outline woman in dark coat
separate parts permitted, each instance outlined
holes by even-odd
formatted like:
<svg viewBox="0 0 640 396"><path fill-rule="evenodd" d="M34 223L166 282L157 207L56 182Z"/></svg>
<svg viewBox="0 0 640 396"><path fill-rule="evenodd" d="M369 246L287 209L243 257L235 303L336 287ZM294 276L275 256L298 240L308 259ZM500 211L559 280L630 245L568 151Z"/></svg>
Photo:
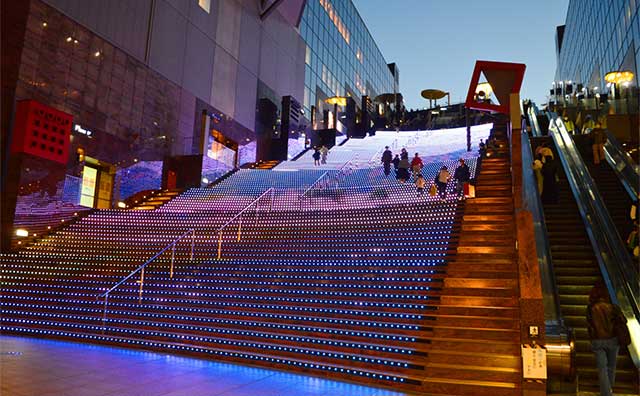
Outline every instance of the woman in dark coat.
<svg viewBox="0 0 640 396"><path fill-rule="evenodd" d="M557 169L558 165L554 158L550 156L546 156L544 162L542 169L543 183L543 187L541 197L543 204L556 204L558 200L558 188L556 179Z"/></svg>
<svg viewBox="0 0 640 396"><path fill-rule="evenodd" d="M406 182L409 178L409 167L410 165L408 159L404 158L402 158L399 163L399 166L397 172L397 179L402 183Z"/></svg>

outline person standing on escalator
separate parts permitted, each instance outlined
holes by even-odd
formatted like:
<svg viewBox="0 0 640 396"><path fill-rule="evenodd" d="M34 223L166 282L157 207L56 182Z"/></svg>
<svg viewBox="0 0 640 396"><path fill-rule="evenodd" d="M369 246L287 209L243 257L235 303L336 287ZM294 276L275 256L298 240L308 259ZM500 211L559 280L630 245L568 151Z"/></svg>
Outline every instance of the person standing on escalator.
<svg viewBox="0 0 640 396"><path fill-rule="evenodd" d="M607 140L607 136L605 131L600 123L596 123L595 128L591 131L590 136L591 140L593 157L593 161L594 165L599 165L601 161L605 161L604 150L604 146Z"/></svg>
<svg viewBox="0 0 640 396"><path fill-rule="evenodd" d="M543 179L543 186L541 195L541 199L544 204L556 204L558 201L558 188L556 179L558 166L556 160L551 156L543 157L542 173Z"/></svg>

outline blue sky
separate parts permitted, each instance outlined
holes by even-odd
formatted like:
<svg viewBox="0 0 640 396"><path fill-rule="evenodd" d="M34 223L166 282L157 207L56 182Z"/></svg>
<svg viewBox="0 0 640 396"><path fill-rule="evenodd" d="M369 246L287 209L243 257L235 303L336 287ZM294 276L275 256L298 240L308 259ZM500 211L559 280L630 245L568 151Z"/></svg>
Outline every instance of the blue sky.
<svg viewBox="0 0 640 396"><path fill-rule="evenodd" d="M425 107L428 102L420 97L422 89L433 88L451 92L451 100L455 103L464 100L476 59L525 63L527 67L520 97L533 99L537 103L544 103L555 74L556 59L555 52L555 27L564 23L569 0L448 0L444 1L428 0L352 0L356 6L387 61L397 63L400 71L400 84L407 108Z"/></svg>

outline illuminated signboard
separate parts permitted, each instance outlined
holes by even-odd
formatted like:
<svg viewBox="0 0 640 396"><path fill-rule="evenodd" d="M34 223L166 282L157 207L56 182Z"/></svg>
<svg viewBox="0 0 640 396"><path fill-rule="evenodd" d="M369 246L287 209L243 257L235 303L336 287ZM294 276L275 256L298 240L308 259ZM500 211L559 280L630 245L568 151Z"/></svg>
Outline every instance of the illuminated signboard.
<svg viewBox="0 0 640 396"><path fill-rule="evenodd" d="M74 128L74 132L90 137L93 135L93 131L84 128L80 125L75 123Z"/></svg>
<svg viewBox="0 0 640 396"><path fill-rule="evenodd" d="M97 176L97 169L85 166L83 170L80 205L88 207L94 207L94 199L95 191Z"/></svg>

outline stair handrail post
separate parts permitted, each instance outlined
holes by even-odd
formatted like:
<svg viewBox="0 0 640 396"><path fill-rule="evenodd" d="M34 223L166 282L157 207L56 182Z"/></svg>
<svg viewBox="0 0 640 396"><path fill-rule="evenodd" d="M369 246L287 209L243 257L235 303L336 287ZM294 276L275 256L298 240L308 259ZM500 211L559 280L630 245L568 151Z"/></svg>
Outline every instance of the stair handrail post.
<svg viewBox="0 0 640 396"><path fill-rule="evenodd" d="M140 272L140 283L139 292L138 303L140 306L141 302L144 284L144 267L143 267Z"/></svg>
<svg viewBox="0 0 640 396"><path fill-rule="evenodd" d="M172 246L171 254L170 273L170 278L173 278L174 267L175 255L175 246L176 248L175 241Z"/></svg>
<svg viewBox="0 0 640 396"><path fill-rule="evenodd" d="M191 241L190 260L192 262L193 262L194 256L195 236L195 229L192 229Z"/></svg>
<svg viewBox="0 0 640 396"><path fill-rule="evenodd" d="M272 188L271 191L271 198L270 203L269 212L270 214L273 209L273 205L275 198L275 189Z"/></svg>
<svg viewBox="0 0 640 396"><path fill-rule="evenodd" d="M125 282L139 272L141 273L139 295L139 304L141 303L142 291L144 280L144 269L170 248L175 249L175 244L190 234L194 235L196 229L190 229L173 240L163 248L142 264L132 271L126 276L109 289L95 298L97 299L104 298L103 319L103 334L106 326L106 316L108 301L108 297L111 292L115 290Z"/></svg>
<svg viewBox="0 0 640 396"><path fill-rule="evenodd" d="M106 329L106 319L108 300L108 293L104 298L104 303L102 319L102 330L101 332L104 336Z"/></svg>
<svg viewBox="0 0 640 396"><path fill-rule="evenodd" d="M242 209L235 215L223 225L219 227L217 231L219 235L218 246L218 250L217 259L219 260L221 259L222 237L223 230L228 226L235 220L244 214L248 210L255 206L255 212L257 217L257 203L265 196L273 191L275 187L270 187L270 188L261 193L260 195ZM241 219L238 230L237 242L241 241L240 240L240 233Z"/></svg>
<svg viewBox="0 0 640 396"><path fill-rule="evenodd" d="M218 234L218 242L217 259L219 260L221 259L221 255L222 239L222 230L220 230Z"/></svg>
<svg viewBox="0 0 640 396"><path fill-rule="evenodd" d="M328 173L328 171L325 171L322 175L315 180L304 192L300 195L298 199L301 200L305 197L308 192L325 177Z"/></svg>

